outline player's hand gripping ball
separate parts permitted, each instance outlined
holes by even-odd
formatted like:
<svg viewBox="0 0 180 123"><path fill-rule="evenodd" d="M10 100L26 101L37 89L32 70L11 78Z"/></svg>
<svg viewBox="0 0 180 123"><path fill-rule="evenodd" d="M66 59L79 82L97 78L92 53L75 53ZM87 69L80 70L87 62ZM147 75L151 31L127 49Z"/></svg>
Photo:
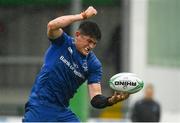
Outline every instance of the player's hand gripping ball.
<svg viewBox="0 0 180 123"><path fill-rule="evenodd" d="M127 93L131 94L135 93L139 91L143 88L144 84L143 80L140 79L136 74L132 73L119 73L115 75L110 78L109 83L110 87L114 90L118 92L118 91L121 92L129 92Z"/></svg>

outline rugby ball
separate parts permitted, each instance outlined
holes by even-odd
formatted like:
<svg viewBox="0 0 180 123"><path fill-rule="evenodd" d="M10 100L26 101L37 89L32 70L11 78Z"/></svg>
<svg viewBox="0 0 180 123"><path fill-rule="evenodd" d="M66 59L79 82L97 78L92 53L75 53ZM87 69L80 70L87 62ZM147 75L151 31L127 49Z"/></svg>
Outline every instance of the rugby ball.
<svg viewBox="0 0 180 123"><path fill-rule="evenodd" d="M135 93L139 91L143 88L144 84L143 80L140 79L136 74L132 73L119 73L115 75L110 78L109 82L110 88L111 88L116 91L123 92L127 92L131 94Z"/></svg>

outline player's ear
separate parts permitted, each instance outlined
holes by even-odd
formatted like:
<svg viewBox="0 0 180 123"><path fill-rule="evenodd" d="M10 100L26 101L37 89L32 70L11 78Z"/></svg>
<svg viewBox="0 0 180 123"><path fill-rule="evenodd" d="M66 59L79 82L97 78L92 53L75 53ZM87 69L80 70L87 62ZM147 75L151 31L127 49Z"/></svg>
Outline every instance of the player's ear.
<svg viewBox="0 0 180 123"><path fill-rule="evenodd" d="M77 37L80 35L80 31L76 31L75 34L76 38Z"/></svg>

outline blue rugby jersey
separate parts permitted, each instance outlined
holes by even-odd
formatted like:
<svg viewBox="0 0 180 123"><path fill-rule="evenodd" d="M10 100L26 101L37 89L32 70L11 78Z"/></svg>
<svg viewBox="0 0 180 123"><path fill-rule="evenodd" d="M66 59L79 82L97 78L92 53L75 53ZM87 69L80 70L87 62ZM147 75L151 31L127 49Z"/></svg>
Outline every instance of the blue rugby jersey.
<svg viewBox="0 0 180 123"><path fill-rule="evenodd" d="M70 98L72 98L79 86L87 80L88 84L100 82L101 81L102 73L102 66L100 62L92 51L87 55L89 56L84 56L78 52L76 48L74 43L74 39L66 34L67 33L63 33L60 37L52 41L52 42L45 55L44 63L39 74L37 76L28 101L29 104L42 104L51 105L51 104L63 107L68 107Z"/></svg>

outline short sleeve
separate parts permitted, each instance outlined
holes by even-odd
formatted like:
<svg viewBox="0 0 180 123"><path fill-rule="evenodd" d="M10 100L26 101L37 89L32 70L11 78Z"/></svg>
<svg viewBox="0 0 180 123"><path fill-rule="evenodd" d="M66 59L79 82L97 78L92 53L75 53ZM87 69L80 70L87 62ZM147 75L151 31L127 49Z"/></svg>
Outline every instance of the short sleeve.
<svg viewBox="0 0 180 123"><path fill-rule="evenodd" d="M92 56L91 55L91 59L90 62L88 66L88 72L89 70L88 77L88 84L97 83L101 82L102 76L102 66L100 62L95 56L96 55Z"/></svg>
<svg viewBox="0 0 180 123"><path fill-rule="evenodd" d="M69 36L68 36L64 31L63 34L59 37L55 39L49 39L51 43L56 45L61 46L64 42L68 42L67 43L73 39Z"/></svg>

